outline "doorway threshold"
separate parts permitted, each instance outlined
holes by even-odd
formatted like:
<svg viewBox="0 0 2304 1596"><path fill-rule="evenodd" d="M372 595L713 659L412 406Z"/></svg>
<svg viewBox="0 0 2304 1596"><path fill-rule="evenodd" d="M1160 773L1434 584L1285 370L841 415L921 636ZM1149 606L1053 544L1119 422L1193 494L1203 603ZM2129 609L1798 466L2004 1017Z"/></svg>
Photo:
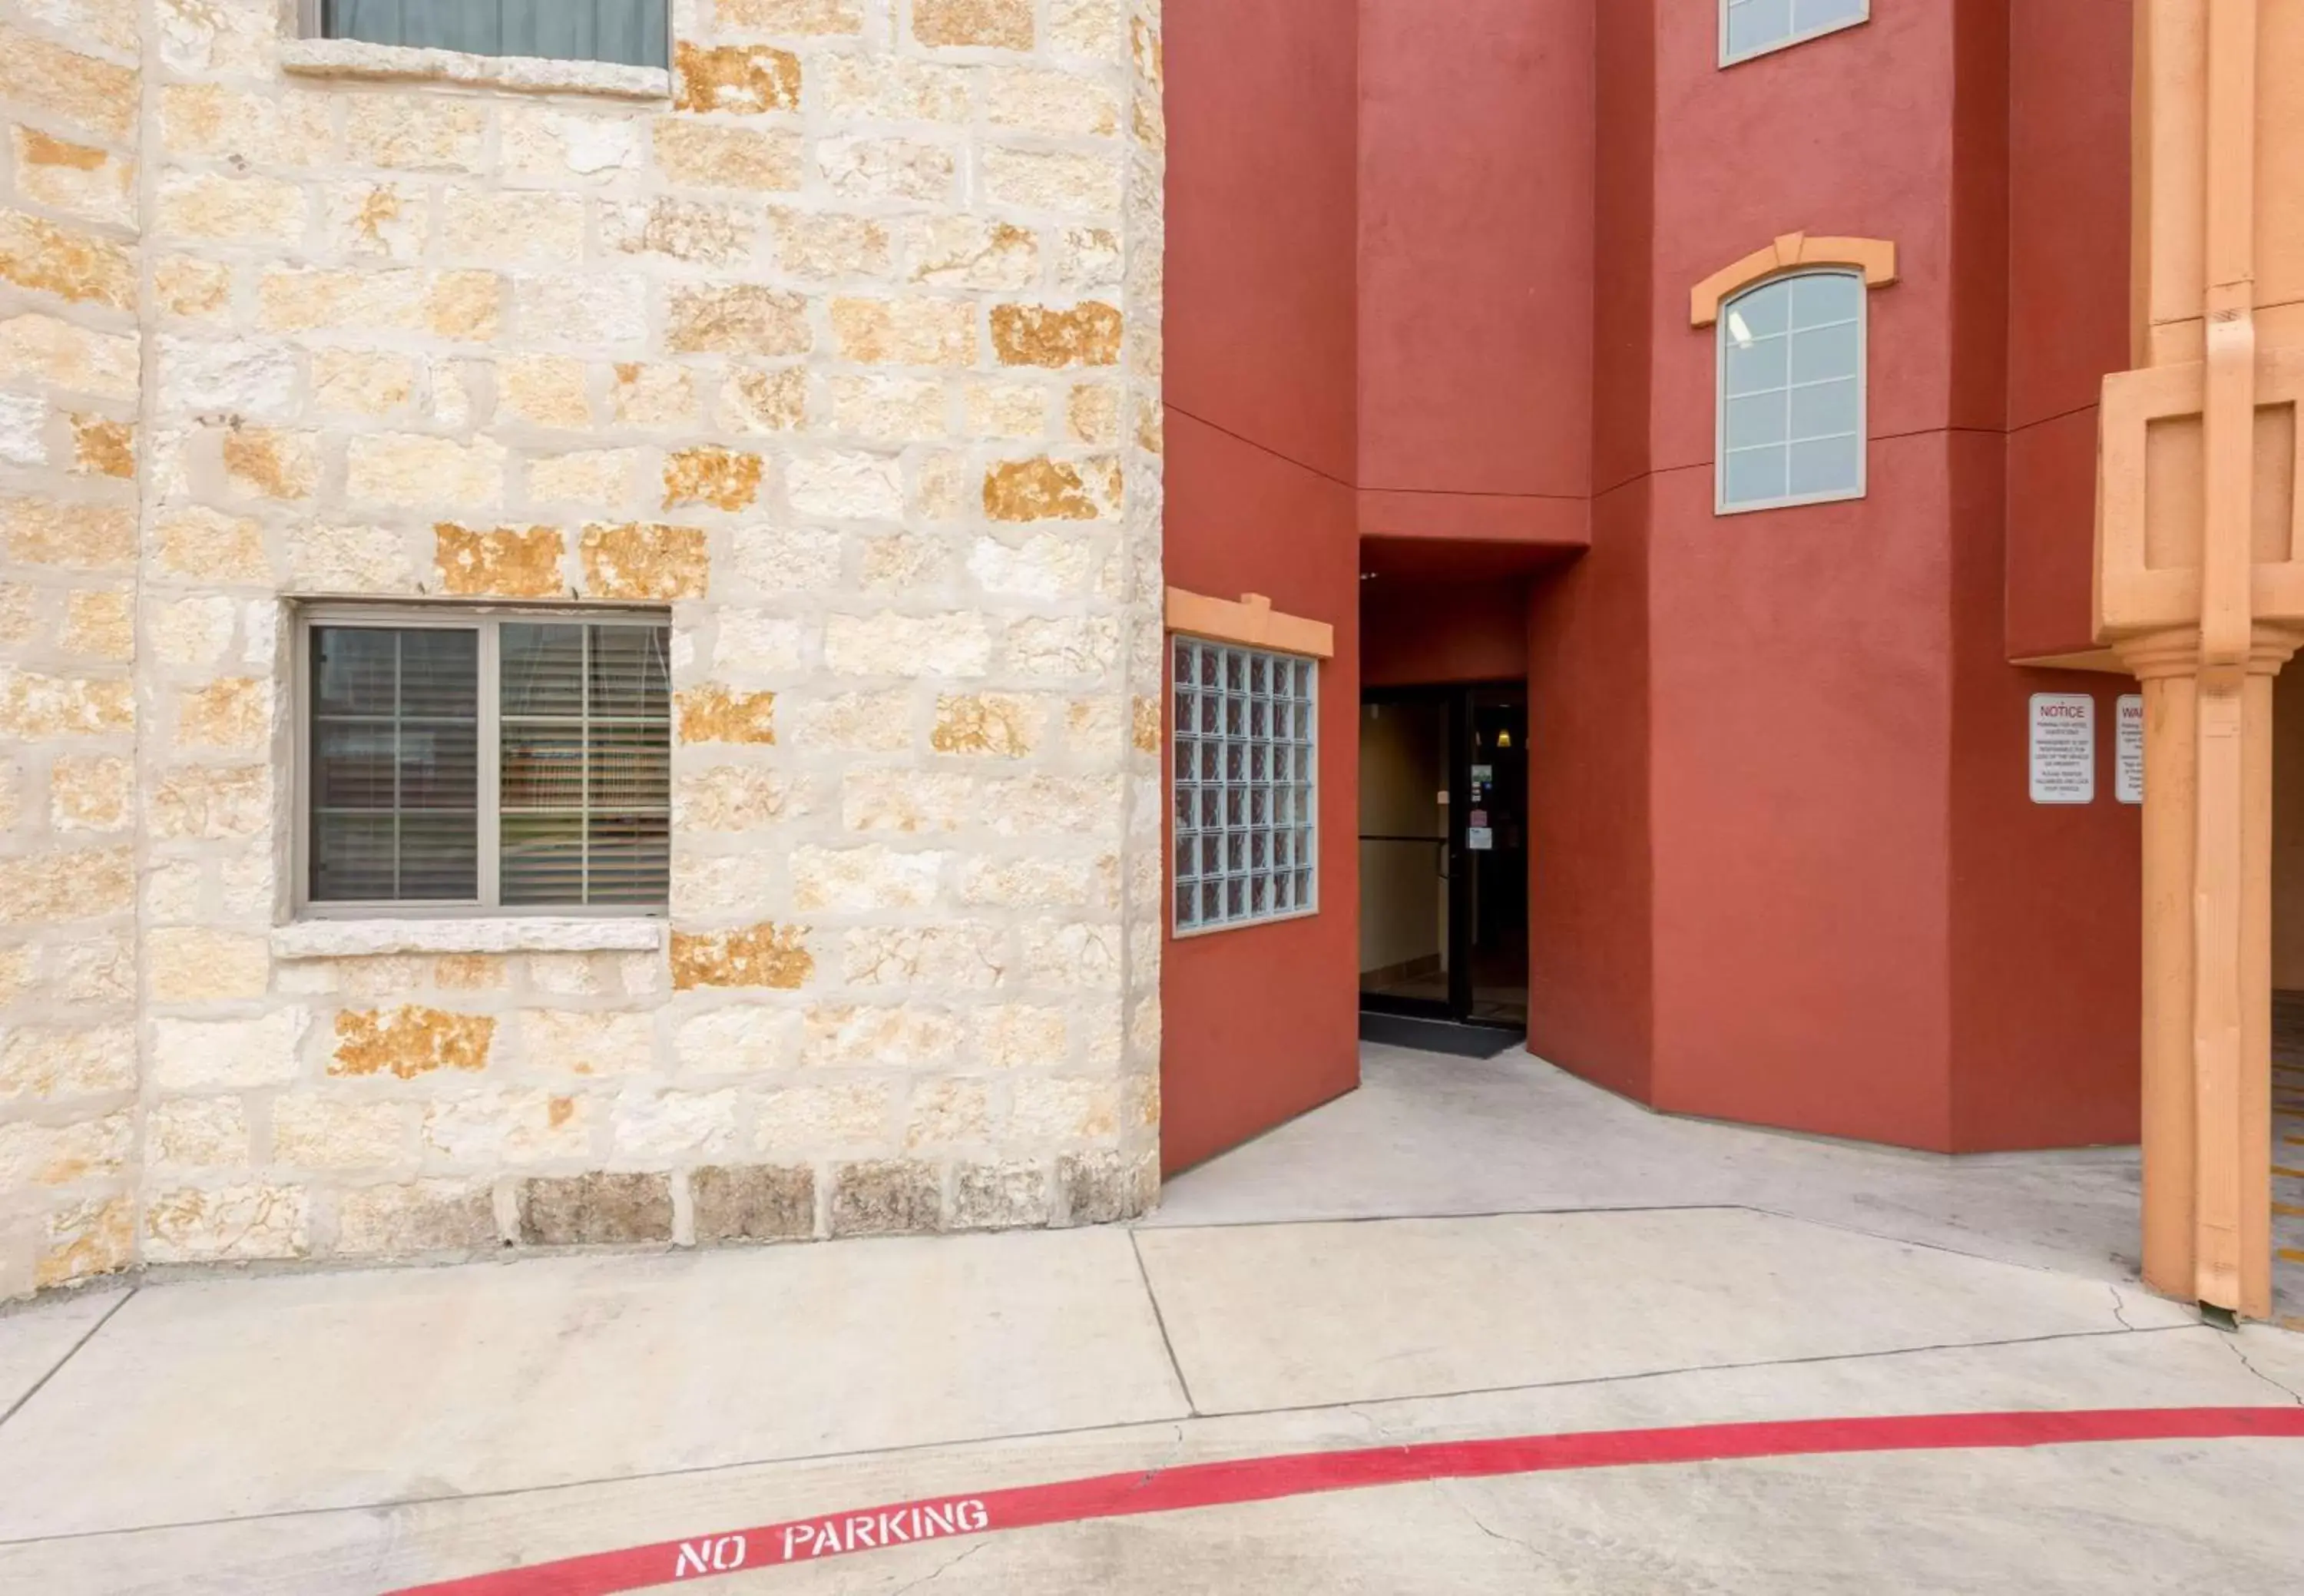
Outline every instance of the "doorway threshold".
<svg viewBox="0 0 2304 1596"><path fill-rule="evenodd" d="M1360 1038L1364 1041L1470 1058L1488 1058L1525 1044L1524 1028L1392 1014L1363 1009L1360 1015Z"/></svg>

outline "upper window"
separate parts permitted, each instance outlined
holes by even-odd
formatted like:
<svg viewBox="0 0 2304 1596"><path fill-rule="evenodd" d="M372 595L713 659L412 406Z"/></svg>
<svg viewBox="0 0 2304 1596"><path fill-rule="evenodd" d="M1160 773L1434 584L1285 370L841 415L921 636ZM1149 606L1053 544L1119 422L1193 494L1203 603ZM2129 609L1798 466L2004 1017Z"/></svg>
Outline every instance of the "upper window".
<svg viewBox="0 0 2304 1596"><path fill-rule="evenodd" d="M1173 702L1174 926L1179 935L1309 913L1316 909L1317 662L1311 658L1181 636L1173 638Z"/></svg>
<svg viewBox="0 0 2304 1596"><path fill-rule="evenodd" d="M1721 0L1720 62L1723 66L1862 22L1868 18L1870 0Z"/></svg>
<svg viewBox="0 0 2304 1596"><path fill-rule="evenodd" d="M1718 320L1716 509L1724 513L1862 497L1865 485L1865 283L1857 270L1803 271L1765 281L1722 304Z"/></svg>
<svg viewBox="0 0 2304 1596"><path fill-rule="evenodd" d="M668 64L667 0L320 0L319 36L386 45L440 48L476 55L595 61L663 68Z"/></svg>
<svg viewBox="0 0 2304 1596"><path fill-rule="evenodd" d="M300 637L306 728L299 751L302 903L318 909L463 908L490 911L661 910L668 899L670 716L667 628L659 614L477 613L328 606L302 616Z"/></svg>

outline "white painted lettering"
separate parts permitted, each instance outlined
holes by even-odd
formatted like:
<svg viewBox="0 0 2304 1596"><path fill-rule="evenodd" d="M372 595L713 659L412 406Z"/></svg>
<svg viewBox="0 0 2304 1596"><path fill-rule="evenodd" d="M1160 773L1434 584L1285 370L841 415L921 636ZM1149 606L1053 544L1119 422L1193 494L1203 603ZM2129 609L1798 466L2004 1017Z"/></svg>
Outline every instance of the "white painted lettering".
<svg viewBox="0 0 2304 1596"><path fill-rule="evenodd" d="M793 1559L795 1552L795 1541L800 1537L806 1537L809 1543L812 1543L815 1538L814 1527L804 1523L786 1525L784 1533L784 1559L787 1561Z"/></svg>
<svg viewBox="0 0 2304 1596"><path fill-rule="evenodd" d="M929 1505L921 1509L927 1526L923 1535L947 1534L954 1533L957 1526L948 1508Z"/></svg>
<svg viewBox="0 0 2304 1596"><path fill-rule="evenodd" d="M695 1575L705 1575L712 1571L707 1558L709 1543L682 1543L680 1548L674 1573L674 1579L682 1579Z"/></svg>
<svg viewBox="0 0 2304 1596"><path fill-rule="evenodd" d="M721 1538L713 1547L713 1566L717 1571L729 1571L741 1566L745 1560L748 1549L745 1536L733 1535Z"/></svg>
<svg viewBox="0 0 2304 1596"><path fill-rule="evenodd" d="M841 1544L838 1527L834 1521L826 1521L817 1529L815 1541L810 1552L811 1558L824 1556L828 1552L837 1553L844 1549Z"/></svg>
<svg viewBox="0 0 2304 1596"><path fill-rule="evenodd" d="M979 1500L972 1499L957 1504L956 1514L958 1526L961 1530L972 1532L984 1531L988 1525L988 1512Z"/></svg>
<svg viewBox="0 0 2304 1596"><path fill-rule="evenodd" d="M904 1514L900 1510L893 1513L885 1511L879 1514L877 1525L881 1546L887 1546L907 1542L913 1537L904 1529Z"/></svg>
<svg viewBox="0 0 2304 1596"><path fill-rule="evenodd" d="M853 1516L847 1521L846 1532L850 1548L874 1548L878 1544L873 1538L874 1521L869 1516Z"/></svg>

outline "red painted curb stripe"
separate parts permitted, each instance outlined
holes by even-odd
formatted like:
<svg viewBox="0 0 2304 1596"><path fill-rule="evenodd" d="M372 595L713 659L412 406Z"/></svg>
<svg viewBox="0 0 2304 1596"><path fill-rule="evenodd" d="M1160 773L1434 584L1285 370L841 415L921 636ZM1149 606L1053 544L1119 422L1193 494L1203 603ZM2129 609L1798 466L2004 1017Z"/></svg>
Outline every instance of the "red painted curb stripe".
<svg viewBox="0 0 2304 1596"><path fill-rule="evenodd" d="M2020 1447L2124 1441L2304 1437L2304 1406L2023 1412L1857 1417L1529 1436L1230 1460L927 1499L604 1552L410 1588L395 1596L607 1596L706 1575L801 1562L919 1541L1411 1482L1567 1470L1842 1453Z"/></svg>

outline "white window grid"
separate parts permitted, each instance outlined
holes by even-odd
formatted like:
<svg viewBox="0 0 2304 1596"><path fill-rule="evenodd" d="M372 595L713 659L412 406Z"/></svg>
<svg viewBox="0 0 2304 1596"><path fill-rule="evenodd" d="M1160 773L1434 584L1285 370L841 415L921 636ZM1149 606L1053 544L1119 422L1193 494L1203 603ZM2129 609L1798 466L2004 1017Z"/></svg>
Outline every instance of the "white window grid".
<svg viewBox="0 0 2304 1596"><path fill-rule="evenodd" d="M1866 22L1869 17L1872 0L1720 0L1718 63L1723 68Z"/></svg>
<svg viewBox="0 0 2304 1596"><path fill-rule="evenodd" d="M1197 934L1311 914L1317 910L1317 663L1307 658L1176 635L1173 640L1172 781L1174 847L1173 921L1177 935Z"/></svg>
<svg viewBox="0 0 2304 1596"><path fill-rule="evenodd" d="M1859 498L1866 493L1868 407L1866 291L1860 272L1830 268L1788 273L1747 289L1720 307L1715 372L1715 513L1723 514ZM1782 492L1738 497L1731 492L1732 462L1783 456L1785 485ZM1791 485L1792 463L1804 445L1817 455L1837 455L1851 461L1849 473L1825 486L1794 492ZM1783 376L1775 381L1738 376L1740 354L1767 357L1780 348ZM1752 419L1772 415L1768 436L1757 442L1749 428ZM1829 283L1837 292L1825 295L1802 292L1803 285ZM1830 402L1850 398L1846 411L1832 414ZM1773 311L1782 305L1781 327Z"/></svg>
<svg viewBox="0 0 2304 1596"><path fill-rule="evenodd" d="M295 730L292 742L292 908L297 919L386 918L452 919L494 917L660 918L667 904L621 903L506 904L501 897L502 785L500 768L504 718L501 708L500 626L522 623L666 627L671 620L666 611L601 606L501 605L463 603L317 602L299 606L294 628ZM477 896L472 899L316 899L312 895L313 704L311 637L314 629L332 626L477 631L479 636ZM669 803L661 807L668 826Z"/></svg>

